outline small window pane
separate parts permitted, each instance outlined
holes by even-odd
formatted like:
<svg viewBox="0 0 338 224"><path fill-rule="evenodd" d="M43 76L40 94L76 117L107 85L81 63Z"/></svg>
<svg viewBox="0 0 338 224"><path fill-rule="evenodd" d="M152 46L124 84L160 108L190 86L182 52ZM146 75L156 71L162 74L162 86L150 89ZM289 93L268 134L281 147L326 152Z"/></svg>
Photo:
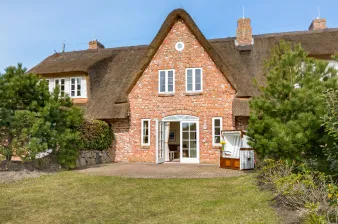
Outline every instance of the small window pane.
<svg viewBox="0 0 338 224"><path fill-rule="evenodd" d="M144 142L146 145L149 141L148 140L148 136L144 136Z"/></svg>
<svg viewBox="0 0 338 224"><path fill-rule="evenodd" d="M195 90L197 91L201 90L201 84L196 84Z"/></svg>
<svg viewBox="0 0 338 224"><path fill-rule="evenodd" d="M190 130L192 131L196 131L196 123L190 123Z"/></svg>
<svg viewBox="0 0 338 224"><path fill-rule="evenodd" d="M215 130L215 135L220 135L220 127L216 127Z"/></svg>
<svg viewBox="0 0 338 224"><path fill-rule="evenodd" d="M165 71L161 71L160 74L160 92L165 92Z"/></svg>
<svg viewBox="0 0 338 224"><path fill-rule="evenodd" d="M183 123L182 126L182 130L185 131L189 131L189 124L187 123Z"/></svg>
<svg viewBox="0 0 338 224"><path fill-rule="evenodd" d="M192 71L190 68L188 71L187 69L187 82L188 84L192 84L193 83L193 79L192 76L193 78Z"/></svg>
<svg viewBox="0 0 338 224"><path fill-rule="evenodd" d="M190 91L194 90L192 89L193 85L192 84L188 84L187 86L187 90Z"/></svg>
<svg viewBox="0 0 338 224"><path fill-rule="evenodd" d="M216 143L220 143L220 136L214 136L214 142Z"/></svg>
<svg viewBox="0 0 338 224"><path fill-rule="evenodd" d="M216 118L214 119L213 120L213 143L220 144L221 140L221 134L222 124L222 120L220 118Z"/></svg>
<svg viewBox="0 0 338 224"><path fill-rule="evenodd" d="M195 149L190 149L190 158L197 158L197 150Z"/></svg>
<svg viewBox="0 0 338 224"><path fill-rule="evenodd" d="M196 149L197 147L196 140L191 140L190 143L190 149Z"/></svg>
<svg viewBox="0 0 338 224"><path fill-rule="evenodd" d="M196 84L195 89L197 91L201 90L201 69L196 69L195 72L195 86Z"/></svg>
<svg viewBox="0 0 338 224"><path fill-rule="evenodd" d="M173 85L174 81L173 78L174 80L173 75L173 71L168 71L168 92L173 92Z"/></svg>
<svg viewBox="0 0 338 224"><path fill-rule="evenodd" d="M183 132L182 135L183 133L183 138L181 139L185 140L189 140L189 132Z"/></svg>
<svg viewBox="0 0 338 224"><path fill-rule="evenodd" d="M142 123L142 144L149 144L149 121L147 120L143 120Z"/></svg>

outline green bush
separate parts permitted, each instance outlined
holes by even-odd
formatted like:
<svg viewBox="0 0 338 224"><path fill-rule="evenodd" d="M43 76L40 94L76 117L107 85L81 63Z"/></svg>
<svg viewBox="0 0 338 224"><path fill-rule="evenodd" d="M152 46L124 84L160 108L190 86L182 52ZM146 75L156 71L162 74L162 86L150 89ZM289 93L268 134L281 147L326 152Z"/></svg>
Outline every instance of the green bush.
<svg viewBox="0 0 338 224"><path fill-rule="evenodd" d="M330 167L331 173L336 176L337 179L338 177L338 87L337 85L336 89L328 89L323 96L323 101L326 102L326 113L322 120L324 124L326 132L328 133L331 138L331 141L327 141L327 143L324 148L325 155L327 156L327 161Z"/></svg>
<svg viewBox="0 0 338 224"><path fill-rule="evenodd" d="M19 157L24 161L30 161L35 159L38 154L51 149L57 160L63 167L70 168L75 166L80 136L79 128L83 121L83 111L74 105L69 96L61 97L59 88L57 88L50 94L47 82L43 80L37 74L27 74L21 63L16 66L11 66L5 69L5 74L0 75L0 154L6 158L5 170L9 168L13 154Z"/></svg>
<svg viewBox="0 0 338 224"><path fill-rule="evenodd" d="M110 148L112 144L113 137L113 133L109 124L103 121L97 120L91 120L87 119L83 124L80 129L81 133L81 149L84 150L105 150Z"/></svg>
<svg viewBox="0 0 338 224"><path fill-rule="evenodd" d="M326 224L328 223L326 218L325 215L320 215L319 208L319 203L308 203L304 206L308 209L308 211L305 215L303 219L303 223L306 224Z"/></svg>
<svg viewBox="0 0 338 224"><path fill-rule="evenodd" d="M310 171L305 165L294 162L280 160L276 161L269 159L263 161L261 169L259 171L259 176L264 182L275 194L277 201L285 205L296 209L302 211L303 217L303 223L323 223L336 222L338 219L338 186L334 184L330 177L326 176L322 173L317 171Z"/></svg>

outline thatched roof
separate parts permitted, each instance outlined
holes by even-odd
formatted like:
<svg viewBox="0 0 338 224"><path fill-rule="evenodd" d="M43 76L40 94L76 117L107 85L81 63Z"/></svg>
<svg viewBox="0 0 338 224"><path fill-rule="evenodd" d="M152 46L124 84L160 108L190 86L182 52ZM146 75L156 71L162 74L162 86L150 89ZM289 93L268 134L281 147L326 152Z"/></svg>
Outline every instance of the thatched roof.
<svg viewBox="0 0 338 224"><path fill-rule="evenodd" d="M87 108L87 112L88 116L99 119L104 119L123 118L127 116L129 107L127 96L151 60L170 29L177 20L183 20L197 39L206 50L214 61L216 65L236 90L238 98L246 98L259 94L253 83L253 77L260 83L264 83L263 70L264 60L268 59L272 48L275 45L282 39L295 43L301 43L304 49L309 52L310 56L328 59L330 55L338 53L338 29L328 29L313 31L294 32L259 35L254 35L254 45L247 47L236 47L234 42L236 37L208 40L205 38L188 13L182 9L178 9L169 14L155 38L149 46L142 46L118 48L78 51L55 54L47 58L29 71L35 73L44 74L81 71L89 73L90 79L90 88L91 98L88 103ZM248 99L234 99L233 112L234 116L249 116Z"/></svg>
<svg viewBox="0 0 338 224"><path fill-rule="evenodd" d="M129 87L129 80L134 79L134 71L138 69L141 61L147 51L148 46L137 46L133 47L127 47L108 49L99 49L82 51L66 52L59 54L60 55L55 54L47 58L28 72L30 72L44 75L53 73L76 72L85 72L89 74L90 82L90 97L86 106L86 115L91 118L100 119L125 118L128 114L129 106L128 102L115 104L116 103L121 92Z"/></svg>

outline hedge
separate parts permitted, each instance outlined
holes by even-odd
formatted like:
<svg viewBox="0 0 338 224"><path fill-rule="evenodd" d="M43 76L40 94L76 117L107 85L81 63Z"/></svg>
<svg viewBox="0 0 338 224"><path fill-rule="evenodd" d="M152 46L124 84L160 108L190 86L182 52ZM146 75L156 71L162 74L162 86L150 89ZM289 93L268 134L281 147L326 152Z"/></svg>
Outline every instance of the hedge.
<svg viewBox="0 0 338 224"><path fill-rule="evenodd" d="M112 140L114 139L112 130L108 123L98 120L92 120L86 119L80 129L81 133L81 149L84 150L104 150L109 149L112 145Z"/></svg>

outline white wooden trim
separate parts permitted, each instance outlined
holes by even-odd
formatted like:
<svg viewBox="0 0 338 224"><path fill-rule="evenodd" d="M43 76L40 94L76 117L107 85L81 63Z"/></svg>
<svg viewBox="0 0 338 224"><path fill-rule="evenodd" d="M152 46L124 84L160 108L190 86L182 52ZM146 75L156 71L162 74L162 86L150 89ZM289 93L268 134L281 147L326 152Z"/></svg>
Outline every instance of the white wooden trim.
<svg viewBox="0 0 338 224"><path fill-rule="evenodd" d="M52 93L54 89L54 79L46 79L48 82L48 89L50 93Z"/></svg>
<svg viewBox="0 0 338 224"><path fill-rule="evenodd" d="M185 71L185 89L187 93L196 93L203 92L203 69L201 68L186 68ZM195 73L196 69L200 69L201 71L201 90L196 90L196 86L195 75L196 77ZM187 75L187 71L191 69L192 71L192 82L193 88L192 90L188 90Z"/></svg>
<svg viewBox="0 0 338 224"><path fill-rule="evenodd" d="M158 73L158 93L161 94L171 94L175 93L175 70L173 69L168 69L166 70L159 70ZM168 92L168 72L171 71L173 72L173 91ZM164 71L165 73L165 91L163 92L162 93L160 89L161 85L160 73Z"/></svg>
<svg viewBox="0 0 338 224"><path fill-rule="evenodd" d="M62 77L52 78L48 78L45 80L49 80L49 91L52 92L53 92L55 87L56 87L55 82L57 80L59 80L60 83L63 78L65 81L65 86L64 84L65 91L64 89L65 96L66 94L71 98L87 98L87 83L86 76L76 76L74 77ZM81 96L71 96L71 79L73 79L73 78L77 79L78 78L80 79L81 89ZM75 90L77 93L77 85L75 86L76 90Z"/></svg>
<svg viewBox="0 0 338 224"><path fill-rule="evenodd" d="M141 145L144 146L150 146L150 126L151 122L150 124L150 119L141 119ZM143 122L146 121L148 122L148 143L144 143L143 140L143 130L144 126L143 128Z"/></svg>
<svg viewBox="0 0 338 224"><path fill-rule="evenodd" d="M158 137L159 128L158 130L159 121L157 118L155 121L156 128L155 126L156 136L156 150L155 154L156 158L155 157L156 164L159 164L159 153L158 155L159 146L158 141L159 143L159 135ZM143 139L141 136L141 141L142 143ZM142 129L142 134L140 135L143 135L143 131Z"/></svg>
<svg viewBox="0 0 338 224"><path fill-rule="evenodd" d="M83 78L82 76L81 85L81 89L82 87L81 92L82 98L87 98L87 81L85 75Z"/></svg>
<svg viewBox="0 0 338 224"><path fill-rule="evenodd" d="M180 137L181 135L180 144L180 162L183 163L200 163L200 155L199 138L199 121L181 121L180 124ZM196 125L196 158L183 158L183 132L182 123L195 123Z"/></svg>
<svg viewBox="0 0 338 224"><path fill-rule="evenodd" d="M223 141L221 140L222 136L221 134L222 128L222 124L223 120L222 117L213 117L212 120L212 145L215 146L221 146L221 144L220 143L216 143L214 142L215 138L214 139L215 135L215 120L218 119L220 120L220 141Z"/></svg>
<svg viewBox="0 0 338 224"><path fill-rule="evenodd" d="M67 91L67 87L66 89L67 83L67 78L61 77L59 78L55 78L54 80L54 84L53 88L54 86L53 92L54 90L57 85L56 86L56 81L59 81L60 91L59 93L61 97L61 80L64 80L64 95L65 97L67 93L68 95Z"/></svg>
<svg viewBox="0 0 338 224"><path fill-rule="evenodd" d="M82 83L83 77L79 76L80 77L70 77L69 80L69 93L68 93L71 98L85 98L85 96L82 96L83 92L83 81ZM72 79L75 79L75 96L71 96L72 88L71 90L72 83ZM80 83L81 89L80 96L77 96L77 90L78 92L77 86L78 82L77 84L77 79L80 79Z"/></svg>

